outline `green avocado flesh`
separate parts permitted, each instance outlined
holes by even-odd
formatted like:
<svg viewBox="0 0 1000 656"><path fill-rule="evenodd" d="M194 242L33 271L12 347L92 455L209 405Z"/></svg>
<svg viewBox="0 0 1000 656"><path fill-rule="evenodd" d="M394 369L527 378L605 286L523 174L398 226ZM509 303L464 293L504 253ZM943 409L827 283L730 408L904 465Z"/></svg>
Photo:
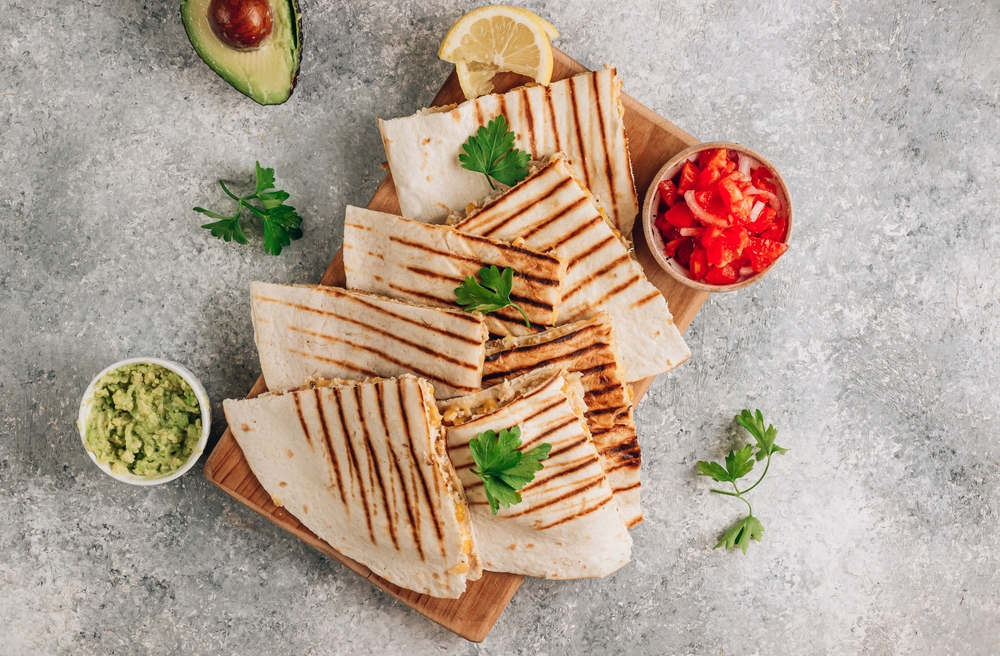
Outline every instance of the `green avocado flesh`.
<svg viewBox="0 0 1000 656"><path fill-rule="evenodd" d="M158 365L139 363L122 366L104 375L97 383L84 429L84 445L101 463L109 465L113 473L152 476L173 472L186 463L200 439L202 431L201 412L197 397L190 385L176 373Z"/></svg>
<svg viewBox="0 0 1000 656"><path fill-rule="evenodd" d="M268 0L272 16L272 32L255 50L240 51L223 42L213 32L208 19L210 0L181 0L181 14L190 41L201 58L217 73L241 92L262 105L280 104L286 101L292 92L300 64L301 46L300 16L295 0Z"/></svg>

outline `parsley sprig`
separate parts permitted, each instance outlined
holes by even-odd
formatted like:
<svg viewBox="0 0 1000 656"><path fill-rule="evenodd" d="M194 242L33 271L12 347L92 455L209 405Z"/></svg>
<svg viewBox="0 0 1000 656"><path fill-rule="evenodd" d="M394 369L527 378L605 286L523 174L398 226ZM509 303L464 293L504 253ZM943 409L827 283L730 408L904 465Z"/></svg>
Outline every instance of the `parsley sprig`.
<svg viewBox="0 0 1000 656"><path fill-rule="evenodd" d="M511 131L504 115L499 114L485 126L481 126L462 146L463 153L458 155L462 168L486 175L491 188L495 190L494 180L508 186L514 185L527 177L531 154L514 148L515 134Z"/></svg>
<svg viewBox="0 0 1000 656"><path fill-rule="evenodd" d="M494 265L479 269L479 281L468 275L455 291L458 303L467 312L479 311L485 313L490 313L509 306L516 308L521 314L527 326L531 326L527 316L522 308L509 299L513 285L513 270L507 266L502 272Z"/></svg>
<svg viewBox="0 0 1000 656"><path fill-rule="evenodd" d="M295 208L284 203L290 196L283 190L267 191L275 188L274 168L264 169L256 162L256 188L254 193L241 197L236 196L226 186L222 180L218 181L224 192L239 204L234 216L223 216L198 207L192 209L218 221L200 226L210 230L212 235L227 242L233 240L242 244L249 244L240 224L241 213L245 208L262 220L264 228L264 248L267 253L277 256L281 253L283 247L290 245L291 240L296 240L302 237L301 223L302 219L296 212ZM251 199L258 201L260 207L250 203Z"/></svg>
<svg viewBox="0 0 1000 656"><path fill-rule="evenodd" d="M507 508L522 501L519 491L536 477L534 473L544 468L540 462L548 457L552 445L546 442L526 453L517 450L521 445L519 425L505 429L501 429L499 433L489 430L479 434L468 443L476 466L471 471L483 481L487 500L493 514L497 514L500 505Z"/></svg>
<svg viewBox="0 0 1000 656"><path fill-rule="evenodd" d="M727 530L715 548L723 546L728 550L738 547L745 554L752 538L760 543L765 526L754 516L752 507L744 495L759 485L768 472L772 454L776 453L783 454L789 450L773 444L778 431L771 425L765 426L761 411L756 409L756 415L745 409L736 418L737 422L747 430L756 441L756 445L748 444L737 451L730 451L725 460L725 467L716 462L698 461L697 466L697 475L710 477L718 482L731 483L735 492L716 489L711 489L713 493L735 497L743 501L748 506L748 514ZM758 462L767 459L764 471L755 483L741 491L736 482L751 472L754 466L754 460Z"/></svg>

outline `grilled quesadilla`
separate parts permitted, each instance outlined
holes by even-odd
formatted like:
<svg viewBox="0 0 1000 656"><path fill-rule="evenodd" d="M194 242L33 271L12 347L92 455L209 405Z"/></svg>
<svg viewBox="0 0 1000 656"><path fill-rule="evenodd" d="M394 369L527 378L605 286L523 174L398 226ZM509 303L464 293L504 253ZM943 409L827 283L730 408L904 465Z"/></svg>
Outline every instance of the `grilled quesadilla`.
<svg viewBox="0 0 1000 656"><path fill-rule="evenodd" d="M372 294L316 285L285 285L251 282L251 307L256 341L264 377L270 390L281 390L296 387L309 377L357 379L379 376L389 377L409 372L429 380L440 399L471 393L479 389L487 330L480 314L413 304Z"/></svg>
<svg viewBox="0 0 1000 656"><path fill-rule="evenodd" d="M553 253L534 251L499 240L462 233L449 226L432 225L366 209L348 206L346 212L344 239L344 265L348 289L365 291L439 307L458 308L455 290L467 277L477 277L481 267L495 265L499 269L512 268L514 275L511 299L521 307L533 325L555 325L562 294L562 281L565 274L565 262ZM524 319L516 308L509 306L486 316L489 332L498 335L531 334L539 329L526 326Z"/></svg>
<svg viewBox="0 0 1000 656"><path fill-rule="evenodd" d="M587 189L580 185L562 157L557 156L539 170L456 225L458 231L499 239L521 239L525 247L540 250L552 250L568 262L559 317L561 323L590 317L600 309L611 315L628 382L632 382L668 371L688 360L690 353L659 290L646 279L640 264L631 257L627 245L606 220Z"/></svg>
<svg viewBox="0 0 1000 656"><path fill-rule="evenodd" d="M613 67L557 81L547 86L520 87L507 93L482 96L452 108L424 110L408 117L378 121L403 216L416 220L441 223L447 215L487 196L492 190L485 175L461 168L458 157L464 142L497 115L503 114L516 137L516 147L539 159L562 151L572 160L578 176L597 198L617 229L624 235L630 235L638 207L620 100L621 81Z"/></svg>
<svg viewBox="0 0 1000 656"><path fill-rule="evenodd" d="M485 569L555 579L602 577L629 563L632 542L591 439L584 416L585 406L579 376L549 367L469 396L439 403L444 417L449 453L468 496L480 561ZM533 480L520 490L521 502L492 515L480 478L471 471L475 464L468 442L484 431L505 429L519 425L523 453L547 442L552 450Z"/></svg>
<svg viewBox="0 0 1000 656"><path fill-rule="evenodd" d="M228 423L254 474L277 506L282 506L337 551L367 566L378 575L399 586L436 597L459 598L469 581L481 576L466 499L447 451L431 387L427 382L409 375L375 382L343 382L280 393L268 393L252 399L224 401L224 409Z"/></svg>
<svg viewBox="0 0 1000 656"><path fill-rule="evenodd" d="M580 374L587 408L585 414L594 443L624 522L630 529L643 520L640 504L640 480L641 452L632 415L632 391L625 381L610 320L607 314L599 313L594 318L557 327L534 336L510 337L489 342L483 372L482 385L487 388L539 368L553 365Z"/></svg>

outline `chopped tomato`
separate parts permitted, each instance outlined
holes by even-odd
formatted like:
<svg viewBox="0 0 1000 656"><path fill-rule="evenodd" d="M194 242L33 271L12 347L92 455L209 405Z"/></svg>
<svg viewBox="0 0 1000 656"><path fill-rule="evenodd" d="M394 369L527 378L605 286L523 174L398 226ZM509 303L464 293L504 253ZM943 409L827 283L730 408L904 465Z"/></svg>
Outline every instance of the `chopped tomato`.
<svg viewBox="0 0 1000 656"><path fill-rule="evenodd" d="M764 167L759 167L751 171L751 182L755 188L767 191L773 194L777 192L777 186L769 181L772 177L771 173Z"/></svg>
<svg viewBox="0 0 1000 656"><path fill-rule="evenodd" d="M697 179L697 188L699 191L708 189L722 177L727 172L726 167L729 162L727 149L717 149L713 151L703 151L703 153L711 153L703 160L700 153L699 160L703 167Z"/></svg>
<svg viewBox="0 0 1000 656"><path fill-rule="evenodd" d="M698 168L688 160L684 164L680 175L680 179L676 186L678 194L683 194L688 190L693 188L700 172Z"/></svg>
<svg viewBox="0 0 1000 656"><path fill-rule="evenodd" d="M725 267L741 256L744 250L749 244L749 236L743 228L733 226L720 231L718 237L709 242L702 239L706 249L708 264L714 267Z"/></svg>
<svg viewBox="0 0 1000 656"><path fill-rule="evenodd" d="M679 200L676 186L675 185L672 180L664 180L659 183L658 188L659 195L661 199L667 206L669 208L673 207Z"/></svg>
<svg viewBox="0 0 1000 656"><path fill-rule="evenodd" d="M773 264L775 260L787 251L788 245L781 242L758 238L751 238L749 245L746 249L746 253L749 257L750 263L754 271L758 273L763 271Z"/></svg>
<svg viewBox="0 0 1000 656"><path fill-rule="evenodd" d="M694 240L690 238L686 238L682 244L681 243L674 255L674 259L684 267L689 269L691 256L694 248Z"/></svg>
<svg viewBox="0 0 1000 656"><path fill-rule="evenodd" d="M760 234L768 230L773 227L776 213L771 207L764 206L761 211L756 220L750 223L745 226L748 231L756 234Z"/></svg>
<svg viewBox="0 0 1000 656"><path fill-rule="evenodd" d="M787 219L783 218L776 218L774 221L773 227L761 234L761 238L768 239L774 241L782 242L786 239L787 233Z"/></svg>
<svg viewBox="0 0 1000 656"><path fill-rule="evenodd" d="M705 277L708 267L705 249L699 246L695 246L690 256L690 262L688 268L690 273L690 277L695 280L701 280Z"/></svg>
<svg viewBox="0 0 1000 656"><path fill-rule="evenodd" d="M681 228L694 227L698 225L690 209L686 203L679 203L668 209L664 216L665 221L671 225Z"/></svg>
<svg viewBox="0 0 1000 656"><path fill-rule="evenodd" d="M701 238L702 244L706 249L714 242L722 236L723 232L723 228L711 225L705 228Z"/></svg>
<svg viewBox="0 0 1000 656"><path fill-rule="evenodd" d="M705 282L716 285L729 285L738 281L740 277L738 269L736 269L731 265L727 265L722 267L714 267L707 271L704 278Z"/></svg>
<svg viewBox="0 0 1000 656"><path fill-rule="evenodd" d="M667 257L674 257L677 251L681 244L689 239L685 237L679 237L675 239L668 242L664 245L664 252Z"/></svg>

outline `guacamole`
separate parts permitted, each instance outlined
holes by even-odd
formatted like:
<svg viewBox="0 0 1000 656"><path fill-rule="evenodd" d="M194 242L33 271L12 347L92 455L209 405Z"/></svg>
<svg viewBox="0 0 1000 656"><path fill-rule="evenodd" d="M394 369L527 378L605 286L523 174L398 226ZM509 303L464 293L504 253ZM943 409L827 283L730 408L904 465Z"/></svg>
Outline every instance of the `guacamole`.
<svg viewBox="0 0 1000 656"><path fill-rule="evenodd" d="M199 441L202 431L201 410L194 391L180 375L159 365L147 363L135 363L118 368L101 377L95 387L92 404L84 428L84 441L86 449L94 454L100 463L108 464L114 473L153 476L173 472L186 462Z"/></svg>

